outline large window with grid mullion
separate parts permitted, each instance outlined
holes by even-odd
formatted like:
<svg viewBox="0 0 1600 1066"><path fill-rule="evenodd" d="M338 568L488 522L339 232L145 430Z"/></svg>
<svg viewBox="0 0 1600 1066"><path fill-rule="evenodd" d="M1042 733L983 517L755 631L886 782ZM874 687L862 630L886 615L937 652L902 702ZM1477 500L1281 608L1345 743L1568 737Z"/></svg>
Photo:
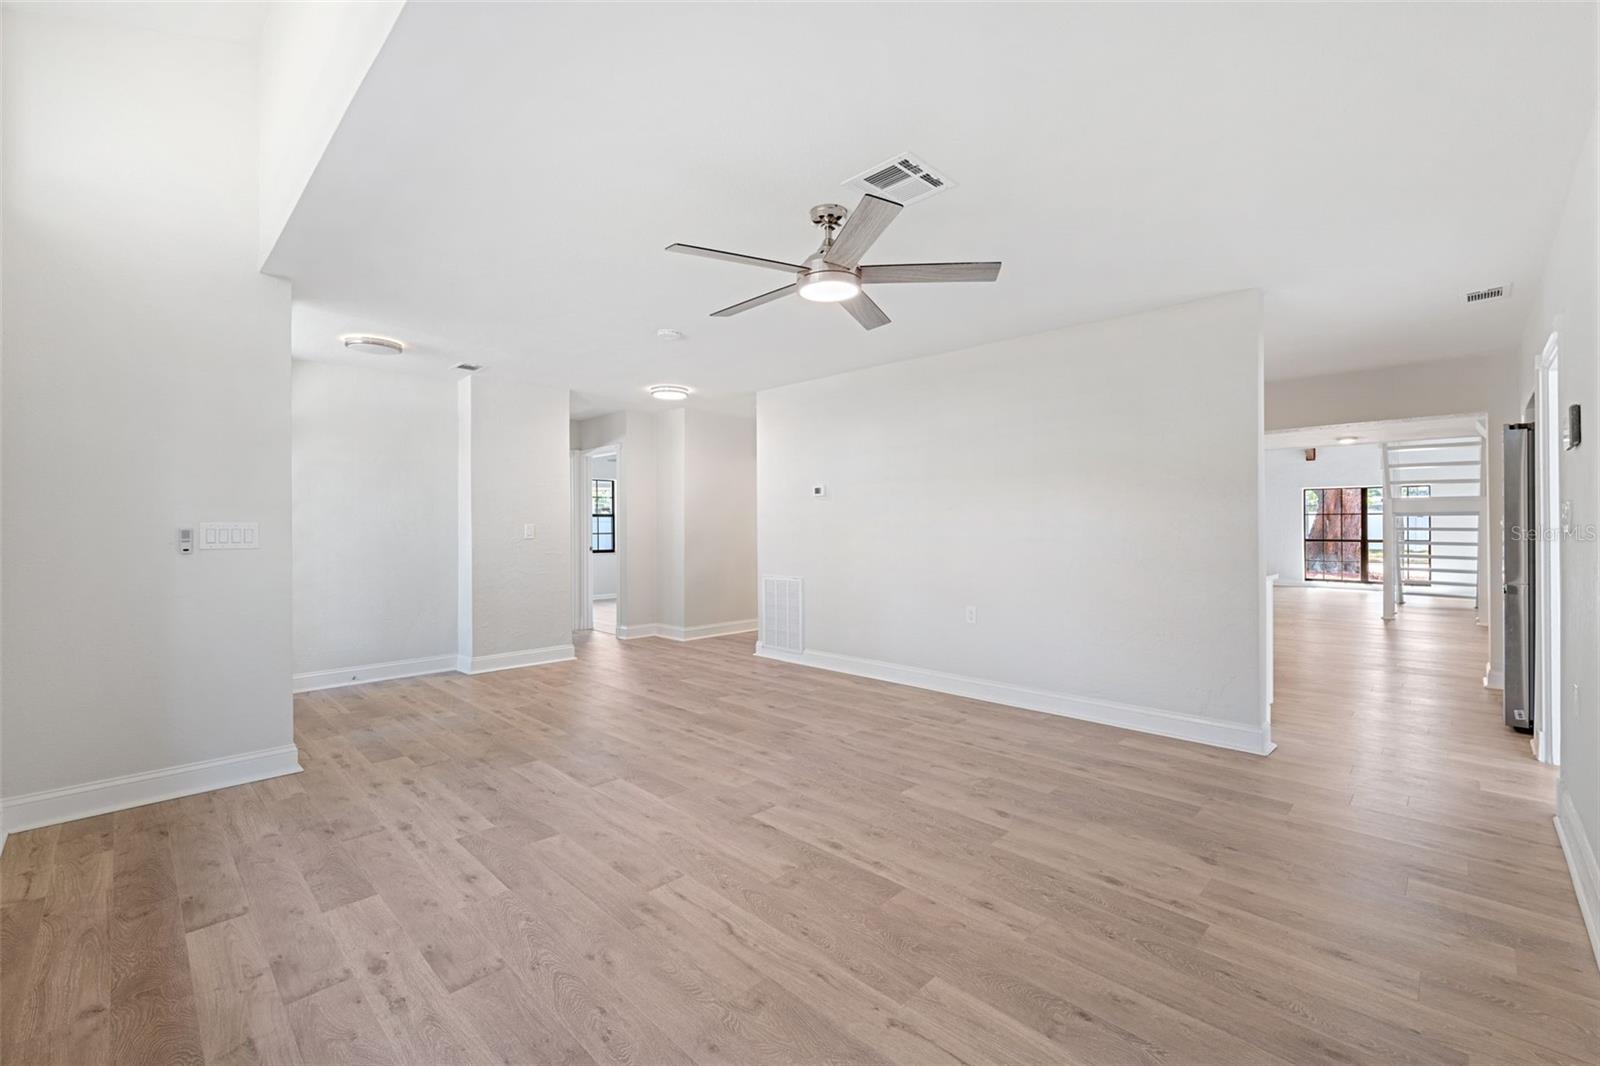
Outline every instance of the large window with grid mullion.
<svg viewBox="0 0 1600 1066"><path fill-rule="evenodd" d="M615 515L614 510L615 482L608 479L591 479L591 551L597 553L615 552Z"/></svg>
<svg viewBox="0 0 1600 1066"><path fill-rule="evenodd" d="M1307 581L1347 582L1358 583L1376 580L1381 574L1381 525L1374 531L1371 524L1381 524L1381 490L1374 487L1306 488L1303 495L1304 521L1304 576ZM1374 558L1374 548L1380 557Z"/></svg>

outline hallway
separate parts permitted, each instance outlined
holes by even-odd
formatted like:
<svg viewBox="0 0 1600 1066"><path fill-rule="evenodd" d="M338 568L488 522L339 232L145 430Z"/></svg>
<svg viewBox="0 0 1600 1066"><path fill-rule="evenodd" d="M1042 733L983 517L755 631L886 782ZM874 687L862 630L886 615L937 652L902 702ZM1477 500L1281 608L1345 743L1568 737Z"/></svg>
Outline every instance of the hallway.
<svg viewBox="0 0 1600 1066"><path fill-rule="evenodd" d="M1297 761L1312 755L1325 773L1339 767L1349 769L1353 806L1389 807L1442 801L1441 792L1501 816L1500 798L1532 805L1532 813L1549 825L1556 772L1533 759L1528 736L1506 729L1501 718L1501 693L1482 687L1481 679L1488 656L1488 629L1476 625L1469 606L1444 599L1412 599L1392 624L1380 620L1378 595L1313 587L1281 587L1275 590L1275 675L1274 736L1281 756Z"/></svg>

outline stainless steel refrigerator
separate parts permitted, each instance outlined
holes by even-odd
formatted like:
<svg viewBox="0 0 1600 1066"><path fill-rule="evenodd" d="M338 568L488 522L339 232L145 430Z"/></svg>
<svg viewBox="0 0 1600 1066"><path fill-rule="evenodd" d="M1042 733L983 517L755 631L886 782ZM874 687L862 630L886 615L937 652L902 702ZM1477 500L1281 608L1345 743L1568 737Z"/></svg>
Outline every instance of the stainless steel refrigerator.
<svg viewBox="0 0 1600 1066"><path fill-rule="evenodd" d="M1504 716L1507 726L1520 731L1533 732L1535 717L1535 568L1538 543L1535 500L1535 425L1531 422L1509 424L1504 428L1503 597L1505 619Z"/></svg>

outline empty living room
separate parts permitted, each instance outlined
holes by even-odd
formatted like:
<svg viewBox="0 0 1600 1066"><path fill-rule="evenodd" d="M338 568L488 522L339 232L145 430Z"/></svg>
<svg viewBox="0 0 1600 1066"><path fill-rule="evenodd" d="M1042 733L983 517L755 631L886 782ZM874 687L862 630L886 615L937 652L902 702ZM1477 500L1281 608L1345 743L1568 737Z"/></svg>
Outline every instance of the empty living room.
<svg viewBox="0 0 1600 1066"><path fill-rule="evenodd" d="M9 1066L888 1064L903 1066L1600 1065L1600 445L1600 197L1600 3L444 2L440 0L0 0L0 1065Z"/></svg>

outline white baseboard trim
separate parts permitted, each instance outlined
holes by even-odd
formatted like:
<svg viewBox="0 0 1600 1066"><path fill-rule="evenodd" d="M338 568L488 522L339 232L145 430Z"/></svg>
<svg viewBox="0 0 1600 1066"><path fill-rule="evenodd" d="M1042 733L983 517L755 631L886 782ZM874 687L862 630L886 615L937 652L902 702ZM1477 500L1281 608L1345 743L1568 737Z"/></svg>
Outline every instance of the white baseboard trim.
<svg viewBox="0 0 1600 1066"><path fill-rule="evenodd" d="M759 626L756 619L743 620L688 627L680 627L657 623L649 623L630 626L618 626L616 635L621 639L636 639L646 637L656 637L681 642L685 642L721 636L755 632Z"/></svg>
<svg viewBox="0 0 1600 1066"><path fill-rule="evenodd" d="M293 675L293 692L301 693L375 681L399 679L457 670L457 658L456 654L448 654L303 673Z"/></svg>
<svg viewBox="0 0 1600 1066"><path fill-rule="evenodd" d="M948 694L1072 718L1264 756L1277 746L1270 739L1270 726L1256 727L1217 722L1179 713L1042 690L874 660L817 651L794 653L767 648L757 643L756 656L936 691Z"/></svg>
<svg viewBox="0 0 1600 1066"><path fill-rule="evenodd" d="M1492 668L1492 664L1486 663L1485 670L1482 681L1483 686L1487 689L1498 691L1504 691L1504 675L1502 670L1496 670Z"/></svg>
<svg viewBox="0 0 1600 1066"><path fill-rule="evenodd" d="M298 749L292 745L263 750L5 798L3 808L4 830L8 834L299 772Z"/></svg>
<svg viewBox="0 0 1600 1066"><path fill-rule="evenodd" d="M1582 821L1567 789L1561 787L1557 814L1554 820L1558 839L1566 859L1578 902L1597 964L1600 965L1600 867L1591 848Z"/></svg>
<svg viewBox="0 0 1600 1066"><path fill-rule="evenodd" d="M457 657L454 669L465 674L480 674L567 661L575 659L575 645L567 644L471 657Z"/></svg>

